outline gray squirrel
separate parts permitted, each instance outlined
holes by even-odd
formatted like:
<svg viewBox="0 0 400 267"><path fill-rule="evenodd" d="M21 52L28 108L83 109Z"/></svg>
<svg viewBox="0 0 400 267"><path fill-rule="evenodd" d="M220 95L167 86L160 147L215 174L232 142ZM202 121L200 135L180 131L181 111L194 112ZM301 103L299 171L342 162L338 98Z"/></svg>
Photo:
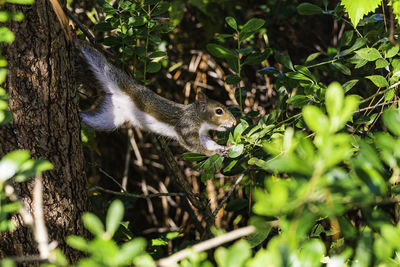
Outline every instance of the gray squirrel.
<svg viewBox="0 0 400 267"><path fill-rule="evenodd" d="M130 122L132 126L151 132L174 139L189 151L204 154L209 156L217 153L223 155L227 153L227 147L219 145L209 137L209 130L224 131L236 125L236 120L227 107L217 101L210 99L200 91L195 102L187 105L176 103L160 96L144 86L137 83L128 74L109 63L101 53L86 43L76 43L87 64L105 93L104 99L95 110L80 114L83 122L96 130L109 131L118 128L125 122Z"/></svg>
<svg viewBox="0 0 400 267"><path fill-rule="evenodd" d="M174 102L158 95L146 87L135 82L133 78L107 61L104 55L86 43L75 40L75 47L79 50L96 79L96 84L100 85L105 94L101 103L92 111L81 113L81 117L84 123L97 130L110 131L116 129L126 122L130 122L132 126L177 140L185 148L190 151L204 154L208 156L215 154L225 155L228 150L226 146L219 145L209 137L209 130L224 131L236 125L236 120L227 107L217 101L210 99L200 91L197 95L197 100L193 103L185 105ZM72 35L68 23L68 19L58 1L59 0L50 0L51 3L68 41L73 41Z"/></svg>

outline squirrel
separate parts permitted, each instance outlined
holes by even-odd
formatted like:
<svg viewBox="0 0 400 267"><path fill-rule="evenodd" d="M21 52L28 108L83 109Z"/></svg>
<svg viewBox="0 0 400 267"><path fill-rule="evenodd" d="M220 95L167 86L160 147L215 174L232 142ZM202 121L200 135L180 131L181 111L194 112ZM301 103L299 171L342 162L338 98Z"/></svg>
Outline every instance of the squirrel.
<svg viewBox="0 0 400 267"><path fill-rule="evenodd" d="M227 152L227 147L219 145L208 135L209 130L224 131L236 125L236 120L227 107L217 101L208 98L203 92L199 91L195 102L187 105L177 103L162 97L144 86L139 84L126 73L108 62L102 54L85 42L78 46L81 53L105 93L105 97L96 110L80 114L84 123L97 130L109 131L118 128L126 121L130 122L132 126L174 139L189 151L204 154L208 156L218 153L224 156Z"/></svg>
<svg viewBox="0 0 400 267"><path fill-rule="evenodd" d="M209 130L224 131L236 125L236 120L227 107L217 101L208 98L203 92L199 91L195 102L187 105L177 103L160 96L144 86L139 84L130 76L107 61L104 55L86 43L75 41L75 45L83 56L90 69L105 93L105 97L98 107L92 111L81 113L82 122L97 130L110 131L116 129L126 122L130 122L132 126L174 139L180 143L185 149L210 156L214 154L226 155L228 151L227 147L219 145L209 137ZM53 7L66 35L68 40L72 40L67 18L57 0L50 0Z"/></svg>

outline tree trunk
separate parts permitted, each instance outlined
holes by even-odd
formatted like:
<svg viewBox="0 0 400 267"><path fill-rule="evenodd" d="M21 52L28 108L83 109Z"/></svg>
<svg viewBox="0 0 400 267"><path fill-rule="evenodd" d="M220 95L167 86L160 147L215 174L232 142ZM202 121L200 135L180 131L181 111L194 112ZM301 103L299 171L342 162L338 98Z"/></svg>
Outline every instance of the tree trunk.
<svg viewBox="0 0 400 267"><path fill-rule="evenodd" d="M47 158L54 166L54 170L45 172L43 176L44 190L43 198L45 219L50 241L56 240L59 246L70 260L74 261L81 255L64 244L65 237L72 234L86 235L80 219L83 211L87 211L89 206L87 192L85 188L86 180L83 165L84 159L80 139L80 123L78 109L78 96L74 81L72 50L71 44L67 43L63 32L48 0L37 0L33 6L21 6L9 5L7 10L22 11L25 15L25 19L21 22L11 22L9 27L15 34L15 42L6 48L6 55L9 65L9 72L7 82L7 89L10 96L9 107L13 115L13 123L0 128L0 156L16 149L26 149L30 151L33 158ZM14 218L18 228L11 233L0 234L0 256L17 256L37 254L37 245L30 230L24 226L20 215ZM17 192L29 210L31 211L33 180L22 184L15 185Z"/></svg>

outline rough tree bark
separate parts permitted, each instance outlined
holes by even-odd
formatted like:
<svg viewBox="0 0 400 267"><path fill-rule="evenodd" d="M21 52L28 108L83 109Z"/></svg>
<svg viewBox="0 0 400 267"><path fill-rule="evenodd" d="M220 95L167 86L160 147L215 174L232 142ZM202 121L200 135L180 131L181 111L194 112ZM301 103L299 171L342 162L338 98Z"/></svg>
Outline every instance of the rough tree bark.
<svg viewBox="0 0 400 267"><path fill-rule="evenodd" d="M84 161L80 138L80 123L78 111L78 97L74 82L72 52L48 0L37 0L33 6L7 6L8 10L22 11L25 15L25 19L21 22L12 22L9 26L16 36L14 43L5 49L6 55L9 65L9 72L7 82L7 89L10 96L9 107L13 114L14 119L12 124L0 128L0 156L15 149L28 149L34 158L47 158L54 166L54 170L44 173L44 208L46 224L49 234L50 241L56 240L61 248L70 260L74 261L81 255L67 247L64 240L66 236L71 234L86 235L80 220L82 212L88 210L89 204L85 187L86 181L83 166ZM37 247L29 228L24 227L21 217L16 216L17 229L13 233L0 234L0 256L25 255L38 254ZM32 202L31 195L33 180L16 186L17 192L29 210Z"/></svg>

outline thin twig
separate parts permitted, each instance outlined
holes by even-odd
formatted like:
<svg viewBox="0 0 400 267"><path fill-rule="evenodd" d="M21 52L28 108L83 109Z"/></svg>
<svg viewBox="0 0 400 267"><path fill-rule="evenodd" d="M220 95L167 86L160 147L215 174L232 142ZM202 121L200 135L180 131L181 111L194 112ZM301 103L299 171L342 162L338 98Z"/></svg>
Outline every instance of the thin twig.
<svg viewBox="0 0 400 267"><path fill-rule="evenodd" d="M126 192L126 191L120 183L113 177L106 172L101 168L99 166L99 171L107 177L111 179L114 183L118 185L121 190L121 192Z"/></svg>
<svg viewBox="0 0 400 267"><path fill-rule="evenodd" d="M35 239L38 244L38 248L40 255L41 259L48 259L50 252L48 238L48 234L44 219L43 204L43 180L42 175L40 172L36 177L33 192L33 204L34 226L34 233Z"/></svg>
<svg viewBox="0 0 400 267"><path fill-rule="evenodd" d="M216 208L212 214L214 217L218 214L219 211L231 195L237 185L240 183L244 176L244 173L242 173L235 183L236 184L232 185L228 192L223 199L219 204L217 208Z"/></svg>
<svg viewBox="0 0 400 267"><path fill-rule="evenodd" d="M89 31L79 20L75 15L66 8L62 9L64 10L66 14L81 30L87 37L92 44L95 45L96 45L96 42L94 37Z"/></svg>
<svg viewBox="0 0 400 267"><path fill-rule="evenodd" d="M129 170L129 165L131 157L130 146L129 142L128 141L127 148L125 158L125 164L124 169L121 186L122 187L121 192L126 192L127 188L126 188L127 186ZM132 128L129 128L128 131L128 139L130 139L133 133L132 132Z"/></svg>
<svg viewBox="0 0 400 267"><path fill-rule="evenodd" d="M393 100L395 101L386 102L374 105L375 106L371 106L364 108L360 109L354 112L355 113L359 113L370 109L374 109L378 107L392 104L399 102L399 100Z"/></svg>
<svg viewBox="0 0 400 267"><path fill-rule="evenodd" d="M181 196L185 196L185 193L158 193L145 195L143 194L137 194L125 192L122 192L114 191L97 186L93 186L95 187L91 187L88 191L90 192L95 191L100 191L111 194L121 196L135 198L141 198L145 199L147 198L162 197Z"/></svg>
<svg viewBox="0 0 400 267"><path fill-rule="evenodd" d="M189 255L193 252L199 252L208 250L214 248L223 244L251 234L255 231L255 226L246 226L217 237L207 240L197 244L190 248L187 248L176 253L168 257L161 259L157 262L157 265L162 266L174 266L175 264Z"/></svg>
<svg viewBox="0 0 400 267"><path fill-rule="evenodd" d="M154 212L154 207L150 199L151 198L146 198L146 200L148 208L148 213L149 213L154 225L158 226L159 224L158 220ZM146 181L143 177L142 180L140 184L141 186L142 192L143 192L145 196L149 195L147 187L147 185Z"/></svg>
<svg viewBox="0 0 400 267"><path fill-rule="evenodd" d="M141 155L140 151L136 142L135 137L133 133L132 128L129 129L132 131L130 135L128 131L130 143L135 154L136 158L135 162L139 167L143 167L143 159Z"/></svg>
<svg viewBox="0 0 400 267"><path fill-rule="evenodd" d="M387 88L386 89L374 94L367 98L361 101L360 103L364 103L377 96L378 95L384 94L385 93L391 89L392 89L398 86L399 84L400 86L400 81L397 82Z"/></svg>

